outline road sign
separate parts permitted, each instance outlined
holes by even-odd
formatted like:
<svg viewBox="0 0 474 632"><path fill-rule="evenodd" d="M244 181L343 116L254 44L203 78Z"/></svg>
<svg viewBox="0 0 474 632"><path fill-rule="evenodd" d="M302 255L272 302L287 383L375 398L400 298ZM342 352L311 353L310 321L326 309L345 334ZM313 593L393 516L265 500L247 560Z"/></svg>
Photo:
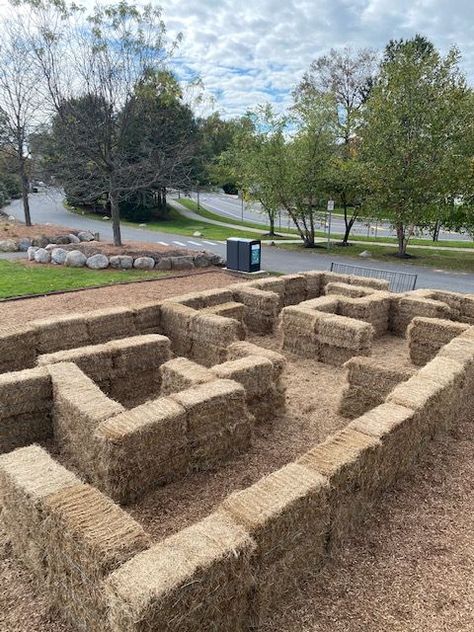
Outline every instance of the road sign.
<svg viewBox="0 0 474 632"><path fill-rule="evenodd" d="M327 205L327 211L331 212L334 211L335 205L335 204L334 200L328 200Z"/></svg>

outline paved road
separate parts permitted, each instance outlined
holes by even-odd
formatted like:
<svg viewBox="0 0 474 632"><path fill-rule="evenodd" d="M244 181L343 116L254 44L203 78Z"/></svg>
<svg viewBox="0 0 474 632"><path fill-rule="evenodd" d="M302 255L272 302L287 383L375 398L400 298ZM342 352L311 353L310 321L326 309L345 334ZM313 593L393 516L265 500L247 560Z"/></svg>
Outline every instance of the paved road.
<svg viewBox="0 0 474 632"><path fill-rule="evenodd" d="M241 199L236 196L221 193L201 192L200 201L206 209L218 214L234 219L245 220L262 224L269 224L265 214L258 211L259 203L242 203ZM387 222L372 222L369 226L364 221L356 222L352 230L353 235L369 237L396 237L395 232ZM345 227L343 217L334 215L331 222L331 233L344 233ZM470 240L470 236L441 230L439 240ZM276 223L278 229L282 231L287 230L293 225L283 210L280 217ZM317 222L317 230L325 230L324 222ZM192 197L196 201L196 194L192 192Z"/></svg>
<svg viewBox="0 0 474 632"><path fill-rule="evenodd" d="M328 270L332 261L360 266L368 268L372 267L418 274L417 287L428 287L448 289L455 291L474 293L474 273L457 273L438 271L431 269L394 263L371 262L358 258L340 257L324 254L319 249L308 251L292 252L269 246L263 249L262 266L267 270L287 273L313 269ZM62 197L58 192L37 193L31 196L31 214L34 223L54 223L79 229L99 231L102 239L110 240L112 236L112 228L109 221L95 220L66 211L62 203ZM213 241L179 235L123 226L122 231L124 240L130 240L184 246L191 249L206 249L225 257L225 244ZM21 201L14 201L8 208L8 212L21 220L23 216Z"/></svg>

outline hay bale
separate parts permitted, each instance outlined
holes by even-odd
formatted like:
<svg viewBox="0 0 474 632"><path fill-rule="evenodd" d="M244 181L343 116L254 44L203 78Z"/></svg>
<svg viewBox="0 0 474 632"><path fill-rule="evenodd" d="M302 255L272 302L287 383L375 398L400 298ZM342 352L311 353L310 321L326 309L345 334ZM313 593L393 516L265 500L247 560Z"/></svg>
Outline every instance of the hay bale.
<svg viewBox="0 0 474 632"><path fill-rule="evenodd" d="M157 371L162 364L170 359L171 355L171 344L170 339L162 335L152 334L137 336L118 340L114 340L106 344L106 348L111 352L112 358L113 373L114 377L119 376L124 376L133 377L133 372Z"/></svg>
<svg viewBox="0 0 474 632"><path fill-rule="evenodd" d="M376 336L385 335L389 329L390 311L391 302L389 293L376 292L378 293L356 299L346 298L340 298L339 303L338 312L340 315L364 321L372 325Z"/></svg>
<svg viewBox="0 0 474 632"><path fill-rule="evenodd" d="M153 333L156 334L161 333L161 303L154 302L141 305L132 309L133 313L136 331L140 334L149 334Z"/></svg>
<svg viewBox="0 0 474 632"><path fill-rule="evenodd" d="M389 291L389 281L384 279L380 279L363 276L349 275L349 282L351 285L362 286L375 289L376 290Z"/></svg>
<svg viewBox="0 0 474 632"><path fill-rule="evenodd" d="M285 306L298 304L307 298L307 280L305 276L296 274L280 276L280 280L284 282L283 305Z"/></svg>
<svg viewBox="0 0 474 632"><path fill-rule="evenodd" d="M459 396L454 403L452 412L454 425L452 430L456 431L456 427L459 422L466 421L474 421L474 337L467 337L473 330L472 328L459 337L454 339L443 347L438 354L438 358L445 358L456 362L463 368L464 374L464 381Z"/></svg>
<svg viewBox="0 0 474 632"><path fill-rule="evenodd" d="M92 380L99 384L104 381L110 380L113 372L112 353L105 343L100 345L92 345L38 356L38 366L45 366L61 363L73 363L85 374Z"/></svg>
<svg viewBox="0 0 474 632"><path fill-rule="evenodd" d="M318 332L322 321L330 316L305 307L298 306L283 307L280 317L280 326L283 336L283 349L300 356L315 359L319 358L319 348L320 344L318 336Z"/></svg>
<svg viewBox="0 0 474 632"><path fill-rule="evenodd" d="M179 357L171 360L160 366L161 380L161 393L165 395L187 389L196 385L205 383L215 379L214 373L210 370L186 358Z"/></svg>
<svg viewBox="0 0 474 632"><path fill-rule="evenodd" d="M200 469L217 465L226 460L231 456L248 449L251 436L251 424L253 420L248 411L246 403L246 394L244 388L238 383L228 380L217 379L210 382L193 387L169 396L186 410L187 416L188 440L190 444L191 456L191 465L195 468Z"/></svg>
<svg viewBox="0 0 474 632"><path fill-rule="evenodd" d="M124 338L136 335L138 333L135 326L134 315L134 311L130 309L118 307L112 307L99 310L85 314L86 322L91 344L97 344L105 342L113 339Z"/></svg>
<svg viewBox="0 0 474 632"><path fill-rule="evenodd" d="M30 325L15 325L17 326L0 327L0 372L15 371L33 367L36 360L36 330Z"/></svg>
<svg viewBox="0 0 474 632"><path fill-rule="evenodd" d="M217 289L210 289L201 291L200 294L204 302L203 308L215 306L225 303L231 302L233 299L233 297L231 289L223 289L219 288Z"/></svg>
<svg viewBox="0 0 474 632"><path fill-rule="evenodd" d="M358 351L363 355L371 349L374 330L370 324L350 318L342 316L327 314L325 318L321 318L318 325L318 338L321 345L326 345Z"/></svg>
<svg viewBox="0 0 474 632"><path fill-rule="evenodd" d="M161 320L163 332L171 341L173 351L179 356L186 356L190 353L192 344L190 336L190 324L197 312L193 309L185 305L171 302L163 302L161 312Z"/></svg>
<svg viewBox="0 0 474 632"><path fill-rule="evenodd" d="M254 281L248 284L248 287L253 287L264 291L268 291L273 292L279 295L282 300L285 292L285 283L283 277L275 276L270 277Z"/></svg>
<svg viewBox="0 0 474 632"><path fill-rule="evenodd" d="M237 285L231 287L233 294L233 300L243 304L245 306L244 313L244 323L252 332L263 334L271 333L274 328L280 308L280 296L274 292L265 291L244 285Z"/></svg>
<svg viewBox="0 0 474 632"><path fill-rule="evenodd" d="M395 334L404 336L408 326L415 317L422 316L432 318L439 318L449 320L451 319L451 310L447 304L442 302L424 298L419 298L411 296L408 294L393 298L392 296L390 319L390 328Z"/></svg>
<svg viewBox="0 0 474 632"><path fill-rule="evenodd" d="M474 325L474 294L470 294L468 295L464 295L461 300L460 317L459 319L463 322Z"/></svg>
<svg viewBox="0 0 474 632"><path fill-rule="evenodd" d="M338 313L339 303L339 298L332 296L322 296L317 298L312 299L301 302L298 307L300 307L315 310L320 312L329 313L333 314Z"/></svg>
<svg viewBox="0 0 474 632"><path fill-rule="evenodd" d="M236 320L216 315L199 313L190 321L189 334L192 342L190 354L191 358L203 365L208 367L225 360L227 352L227 347L234 342L244 337L244 332L240 323Z"/></svg>
<svg viewBox="0 0 474 632"><path fill-rule="evenodd" d="M409 345L410 359L415 365L422 366L434 358L443 346L462 333L468 328L467 324L458 323L450 320L429 318L425 317L415 317L408 326L407 331L407 338Z"/></svg>
<svg viewBox="0 0 474 632"><path fill-rule="evenodd" d="M265 394L273 387L273 366L271 361L261 356L254 356L250 355L239 359L231 360L215 366L210 370L219 378L229 380L233 380L239 383L244 387L247 397L247 401Z"/></svg>
<svg viewBox="0 0 474 632"><path fill-rule="evenodd" d="M95 433L99 454L95 480L97 485L119 503L128 503L137 499L150 489L180 477L187 472L189 461L189 447L187 437L186 413L184 408L168 397L161 397L106 420L97 427Z"/></svg>
<svg viewBox="0 0 474 632"><path fill-rule="evenodd" d="M92 632L102 632L106 626L107 605L102 586L103 580L113 571L150 546L150 541L140 525L109 499L92 487L80 483L74 486L59 490L43 500L44 522L43 527L45 551L48 567L46 589L53 603L70 623Z"/></svg>
<svg viewBox="0 0 474 632"><path fill-rule="evenodd" d="M243 324L244 312L244 305L233 301L230 301L225 303L204 308L199 312L201 313L218 315L224 317L234 319Z"/></svg>
<svg viewBox="0 0 474 632"><path fill-rule="evenodd" d="M75 475L54 461L47 452L38 446L28 446L0 456L0 504L2 508L2 520L16 556L20 558L39 580L44 580L48 569L41 529L44 518L43 505L45 499L63 489L69 489L79 483Z"/></svg>
<svg viewBox="0 0 474 632"><path fill-rule="evenodd" d="M35 328L36 336L37 352L40 354L48 354L63 350L86 346L91 342L85 318L85 314L67 314L65 315L53 316L46 318L33 321L31 325Z"/></svg>
<svg viewBox="0 0 474 632"><path fill-rule="evenodd" d="M322 295L325 291L326 286L330 283L339 283L350 284L350 276L346 274L341 274L328 271L322 273L321 284L321 293Z"/></svg>
<svg viewBox="0 0 474 632"><path fill-rule="evenodd" d="M163 629L173 632L202 632L206 630L231 630L235 632L245 632L248 624L248 594L253 584L249 560L255 546L245 530L220 513L214 513L203 520L181 531L133 558L108 577L105 583L108 596L110 628L115 632L134 632Z"/></svg>
<svg viewBox="0 0 474 632"><path fill-rule="evenodd" d="M201 291L188 293L170 299L166 299L162 305L169 304L179 304L190 308L194 310L198 310L203 308L206 306L204 298Z"/></svg>
<svg viewBox="0 0 474 632"><path fill-rule="evenodd" d="M276 606L292 596L293 582L320 569L326 558L326 540L329 527L329 508L327 503L328 483L324 477L314 471L295 463L291 463L265 477L250 487L227 497L220 507L236 522L244 527L255 541L257 546L253 561L255 577L254 614L257 623L267 618Z"/></svg>
<svg viewBox="0 0 474 632"><path fill-rule="evenodd" d="M329 544L331 552L337 551L342 542L346 540L366 515L374 499L374 482L377 476L380 443L378 438L364 434L350 428L346 428L327 438L324 442L317 445L297 460L297 463L325 477L329 482L328 502L330 515Z"/></svg>
<svg viewBox="0 0 474 632"><path fill-rule="evenodd" d="M348 297L353 298L360 298L374 293L373 289L361 286L342 283L331 282L326 285L325 290L325 295L335 295Z"/></svg>
<svg viewBox="0 0 474 632"><path fill-rule="evenodd" d="M302 276L306 279L306 295L307 299L313 299L319 297L322 293L322 289L323 273L318 271L307 271L297 273Z"/></svg>
<svg viewBox="0 0 474 632"><path fill-rule="evenodd" d="M281 354L269 349L267 349L245 341L240 341L229 345L227 352L227 359L232 360L245 357L251 355L257 355L269 359L273 366L273 379L276 384L279 382L286 364L286 358Z"/></svg>

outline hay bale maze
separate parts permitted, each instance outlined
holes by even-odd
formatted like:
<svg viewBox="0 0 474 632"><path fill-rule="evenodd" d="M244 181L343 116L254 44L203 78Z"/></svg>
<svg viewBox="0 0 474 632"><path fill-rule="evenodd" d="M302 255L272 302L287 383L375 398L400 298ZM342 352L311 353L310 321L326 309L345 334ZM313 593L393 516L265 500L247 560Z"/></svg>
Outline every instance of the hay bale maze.
<svg viewBox="0 0 474 632"><path fill-rule="evenodd" d="M268 621L276 610L287 607L301 582L316 576L358 528L373 503L387 502L386 490L414 467L426 444L440 433L455 433L459 421L474 421L474 297L430 290L394 295L383 281L324 272L304 272L190 294L129 309L117 308L44 319L0 332L0 516L17 562L24 564L57 613L75 629L102 632L196 632L204 630L247 632Z"/></svg>

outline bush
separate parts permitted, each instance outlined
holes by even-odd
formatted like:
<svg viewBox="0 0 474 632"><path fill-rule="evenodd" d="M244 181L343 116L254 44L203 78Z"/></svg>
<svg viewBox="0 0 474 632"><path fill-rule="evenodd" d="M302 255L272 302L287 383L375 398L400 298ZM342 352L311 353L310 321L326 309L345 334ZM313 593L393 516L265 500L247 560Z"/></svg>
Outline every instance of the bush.
<svg viewBox="0 0 474 632"><path fill-rule="evenodd" d="M3 191L7 198L11 198L15 199L21 197L21 182L19 177L12 174L4 173L0 175L0 187Z"/></svg>

